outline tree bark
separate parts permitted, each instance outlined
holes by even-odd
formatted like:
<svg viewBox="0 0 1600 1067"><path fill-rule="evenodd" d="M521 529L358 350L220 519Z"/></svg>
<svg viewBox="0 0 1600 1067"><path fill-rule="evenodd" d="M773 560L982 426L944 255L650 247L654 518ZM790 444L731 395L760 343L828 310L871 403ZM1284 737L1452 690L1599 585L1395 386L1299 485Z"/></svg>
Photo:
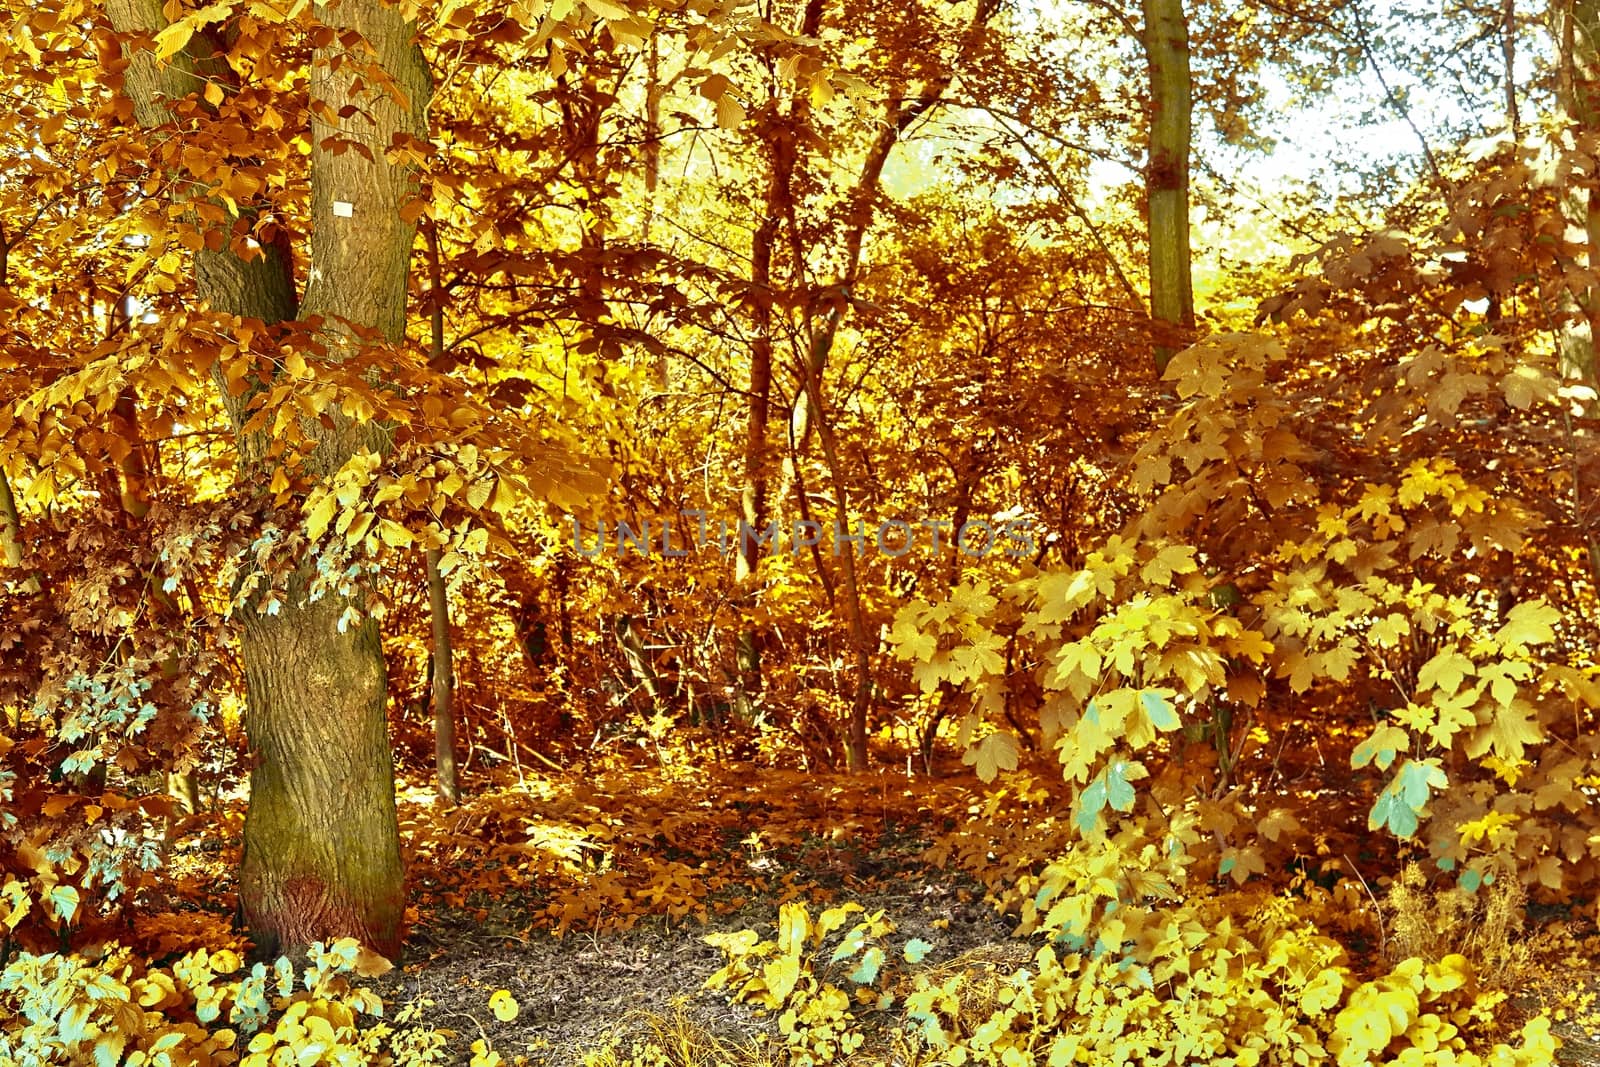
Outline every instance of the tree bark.
<svg viewBox="0 0 1600 1067"><path fill-rule="evenodd" d="M399 952L404 895L386 714L386 679L378 627L372 619L341 626L349 602L340 597L304 598L314 561L306 560L274 615L244 606L240 649L247 692L246 728L253 761L240 881L241 911L261 954L299 954L314 941L354 936L391 957ZM314 8L317 19L341 33L312 53L311 185L312 233L305 316L323 316L330 359L339 360L355 348L357 329L372 329L390 343L402 340L413 228L398 211L415 192L413 176L386 156L397 134L423 137L430 80L410 22L376 0L345 0ZM224 233L216 249L196 253L196 294L214 310L275 324L297 314L290 250L283 244L267 244L248 259L234 253ZM185 49L163 65L146 49L131 57L124 82L139 124L152 129L173 120L172 104L197 89L196 70L226 79L231 74L205 35L196 34ZM358 450L387 448L387 430L331 412L333 428L320 434L313 463L317 473L330 475ZM167 24L159 0L105 0L112 24L122 34L153 34ZM222 391L235 427L242 425L244 400ZM373 66L397 86L400 98L373 87ZM246 464L260 457L259 445L241 436L239 447ZM344 48L343 31L354 31L373 51Z"/></svg>
<svg viewBox="0 0 1600 1067"><path fill-rule="evenodd" d="M1561 30L1560 102L1568 117L1575 123L1580 140L1600 133L1600 0L1571 0L1564 6ZM1568 282L1568 290L1576 306L1578 320L1566 329L1562 338L1562 352L1567 374L1592 387L1598 384L1595 343L1600 330L1600 296L1592 285ZM1567 197L1569 214L1585 235L1587 265L1592 270L1600 266L1600 189L1593 187L1593 179L1578 173Z"/></svg>
<svg viewBox="0 0 1600 1067"><path fill-rule="evenodd" d="M779 227L790 209L790 188L795 159L792 130L782 125L773 131L769 144L770 169L763 217L753 236L751 250L751 312L753 329L741 493L741 518L751 531L760 531L768 519L769 430L774 346L772 269ZM739 677L740 714L748 720L753 712L748 702L763 686L759 639L755 626L746 624L737 638L736 661ZM759 550L754 537L739 537L734 578L747 604L753 597L759 569Z"/></svg>
<svg viewBox="0 0 1600 1067"><path fill-rule="evenodd" d="M440 570L441 550L431 548L426 554L433 646L432 697L435 729L437 786L440 798L452 805L459 803L460 794L455 745L455 725L453 715L453 665L448 598L445 580Z"/></svg>
<svg viewBox="0 0 1600 1067"><path fill-rule="evenodd" d="M436 782L440 798L452 805L459 803L460 793L455 744L455 726L453 714L453 655L450 634L449 604L446 585L441 570L442 550L430 549L425 554L426 576L429 594L432 635L432 656L431 689L435 735ZM443 367L445 358L443 273L437 227L430 223L426 230L430 304L430 363Z"/></svg>
<svg viewBox="0 0 1600 1067"><path fill-rule="evenodd" d="M1159 323L1179 331L1191 331L1195 325L1192 287L1189 217L1189 185L1192 94L1187 26L1181 0L1143 0L1143 43L1149 67L1151 110L1147 179L1149 245L1150 302L1152 317ZM1156 347L1155 358L1158 372L1163 372L1176 349L1162 343Z"/></svg>

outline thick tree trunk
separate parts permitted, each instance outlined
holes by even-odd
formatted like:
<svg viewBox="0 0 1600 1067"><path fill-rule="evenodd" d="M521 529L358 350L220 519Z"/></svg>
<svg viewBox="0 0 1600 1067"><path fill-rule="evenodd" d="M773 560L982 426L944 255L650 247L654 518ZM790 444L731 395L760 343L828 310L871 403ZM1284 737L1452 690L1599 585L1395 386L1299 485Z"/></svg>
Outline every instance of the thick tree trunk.
<svg viewBox="0 0 1600 1067"><path fill-rule="evenodd" d="M242 656L247 686L247 729L254 758L241 881L242 912L259 950L268 955L299 952L314 941L351 935L391 956L398 954L404 900L385 705L386 679L377 624L370 620L338 632L344 601L326 597L271 616L255 612L245 620Z"/></svg>
<svg viewBox="0 0 1600 1067"><path fill-rule="evenodd" d="M377 626L371 619L339 629L348 601L333 595L308 603L301 594L310 560L276 613L243 611L242 654L247 692L246 728L254 762L240 878L241 911L261 952L299 954L312 942L353 935L391 957L399 952L404 896L386 715L385 672ZM337 37L312 56L311 184L313 232L305 315L325 317L330 359L340 359L357 344L351 327L373 328L390 342L402 339L413 229L398 209L415 192L411 173L387 159L396 134L423 138L430 77L413 39L416 27L376 0L345 0L316 8L317 19L337 30L358 33L374 51L347 50ZM297 309L289 249L270 243L246 261L221 241L219 250L196 254L196 294L215 310L275 323L295 317ZM124 81L140 125L155 128L173 119L172 104L195 91L197 70L225 81L232 74L204 35L196 34L186 49L162 64L147 50L132 56ZM356 450L386 448L387 431L331 412L334 428L320 439L314 465L323 475L334 473ZM118 32L154 34L167 24L160 0L106 0L108 13ZM398 87L402 100L373 85L373 65ZM224 401L238 426L245 400L223 390ZM258 442L240 439L240 455L248 463L260 458Z"/></svg>
<svg viewBox="0 0 1600 1067"><path fill-rule="evenodd" d="M1192 98L1187 27L1181 0L1143 0L1144 46L1149 67L1151 111L1147 182L1149 225L1149 265L1152 317L1160 323L1186 332L1194 327L1189 218L1189 167ZM1170 345L1158 345L1155 356L1158 371L1163 371L1175 350Z"/></svg>
<svg viewBox="0 0 1600 1067"><path fill-rule="evenodd" d="M390 957L399 953L404 897L391 757L387 735L385 670L377 624L369 619L340 631L337 623L348 604L332 595L273 617L247 619L244 659L250 698L247 726L257 763L252 773L241 882L246 920L261 947L299 952L316 939L354 935ZM332 350L357 345L348 327L373 328L389 343L403 340L409 265L415 228L399 211L417 193L411 171L390 163L387 154L397 135L423 138L431 79L414 39L415 25L378 0L346 0L334 6L317 6L317 16L333 29L357 31L376 53L373 61L396 83L404 101L373 87L363 64L336 42L313 53L312 96L328 107L311 109L312 264L303 313L328 317ZM319 443L318 467L330 475L358 450L383 451L389 443L386 428L335 416L335 429Z"/></svg>
<svg viewBox="0 0 1600 1067"><path fill-rule="evenodd" d="M1560 97L1563 109L1576 125L1579 136L1600 133L1600 0L1572 0L1565 6L1562 27ZM1590 386L1597 385L1596 343L1600 328L1600 297L1593 286L1570 282L1568 288L1578 313L1562 337L1562 352L1567 374ZM1593 179L1578 173L1567 197L1569 215L1584 234L1589 269L1600 267L1600 189L1593 188Z"/></svg>

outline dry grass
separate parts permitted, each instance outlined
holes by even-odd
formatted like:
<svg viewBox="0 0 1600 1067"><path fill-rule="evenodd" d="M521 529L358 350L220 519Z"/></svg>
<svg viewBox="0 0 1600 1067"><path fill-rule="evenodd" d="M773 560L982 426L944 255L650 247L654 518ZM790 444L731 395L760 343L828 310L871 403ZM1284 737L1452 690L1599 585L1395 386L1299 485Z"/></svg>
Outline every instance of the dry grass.
<svg viewBox="0 0 1600 1067"><path fill-rule="evenodd" d="M1509 986L1530 962L1527 942L1523 937L1525 894L1515 878L1502 878L1472 894L1456 888L1432 891L1419 864L1409 864L1389 890L1386 910L1389 918L1388 951L1394 962L1416 957L1433 963L1452 953L1463 955L1472 964L1480 982L1499 989Z"/></svg>
<svg viewBox="0 0 1600 1067"><path fill-rule="evenodd" d="M784 1067L786 1057L782 1048L760 1038L727 1039L713 1031L689 1012L680 999L665 1012L638 1010L621 1017L599 1041L597 1050L585 1054L582 1060L583 1067Z"/></svg>

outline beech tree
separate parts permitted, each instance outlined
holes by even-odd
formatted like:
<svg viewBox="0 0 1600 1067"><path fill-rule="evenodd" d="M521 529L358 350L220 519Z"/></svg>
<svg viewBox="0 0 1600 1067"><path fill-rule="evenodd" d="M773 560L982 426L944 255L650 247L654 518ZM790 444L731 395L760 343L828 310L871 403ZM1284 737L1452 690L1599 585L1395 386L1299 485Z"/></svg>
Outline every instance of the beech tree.
<svg viewBox="0 0 1600 1067"><path fill-rule="evenodd" d="M398 952L404 902L386 714L385 670L376 620L348 621L349 596L310 596L315 560L307 557L290 578L286 596L265 609L259 598L245 608L241 633L250 753L254 761L241 876L241 908L258 945L264 952L297 951L316 940L353 935L392 955ZM363 343L398 343L404 335L408 273L415 227L415 159L425 138L430 76L415 39L415 22L379 0L343 0L314 9L323 29L310 57L310 227L304 300L298 297L290 241L236 243L234 222L249 216L237 210L210 224L198 208L192 214L206 246L195 258L195 297L211 309L271 328L297 317L312 327L322 359L337 361ZM174 123L180 101L191 101L198 81L207 107L239 89L232 68L238 57L195 13L172 22L154 0L109 0L106 13L123 39L125 89L139 125L155 132ZM312 473L330 478L358 451L385 452L389 429L357 413L334 410L314 431ZM247 425L245 392L223 379L223 399L236 425L242 476L271 480L258 432Z"/></svg>

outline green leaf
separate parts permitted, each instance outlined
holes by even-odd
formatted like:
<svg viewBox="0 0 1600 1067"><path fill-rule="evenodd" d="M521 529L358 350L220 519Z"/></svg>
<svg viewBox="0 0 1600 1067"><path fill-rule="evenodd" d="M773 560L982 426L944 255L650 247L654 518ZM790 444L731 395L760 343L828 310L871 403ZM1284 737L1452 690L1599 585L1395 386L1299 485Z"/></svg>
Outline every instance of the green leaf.
<svg viewBox="0 0 1600 1067"><path fill-rule="evenodd" d="M932 948L931 944L919 938L913 938L904 945L904 957L908 963L916 964L921 962Z"/></svg>
<svg viewBox="0 0 1600 1067"><path fill-rule="evenodd" d="M866 938L866 932L863 926L856 926L849 931L831 956L831 962L837 962L855 954L864 946Z"/></svg>
<svg viewBox="0 0 1600 1067"><path fill-rule="evenodd" d="M1076 818L1076 822L1081 832L1088 833L1094 829L1098 818L1107 801L1107 788L1103 772L1080 792L1078 800L1079 810Z"/></svg>
<svg viewBox="0 0 1600 1067"><path fill-rule="evenodd" d="M1140 696L1140 701L1145 713L1156 728L1165 731L1171 731L1180 727L1180 720L1173 706L1164 693L1159 690L1144 690Z"/></svg>
<svg viewBox="0 0 1600 1067"><path fill-rule="evenodd" d="M849 976L851 981L861 985L869 985L876 981L885 956L883 949L878 946L873 946L864 953L858 966Z"/></svg>
<svg viewBox="0 0 1600 1067"><path fill-rule="evenodd" d="M1141 776L1132 774L1132 768L1139 766L1123 760L1113 760L1106 769L1107 796L1111 807L1120 812L1130 812L1137 796L1128 778Z"/></svg>
<svg viewBox="0 0 1600 1067"><path fill-rule="evenodd" d="M76 887L69 885L58 885L51 888L45 899L50 911L62 922L70 923L80 904L80 895Z"/></svg>
<svg viewBox="0 0 1600 1067"><path fill-rule="evenodd" d="M1407 760L1379 796L1369 816L1369 830L1386 828L1399 837L1410 837L1417 831L1421 812L1427 804L1433 790L1442 788L1448 784L1448 779L1436 760L1419 761Z"/></svg>
<svg viewBox="0 0 1600 1067"><path fill-rule="evenodd" d="M1373 761L1380 770L1388 769L1398 753L1410 745L1410 735L1403 729L1390 723L1380 726L1351 753L1351 764L1353 768L1362 768Z"/></svg>

